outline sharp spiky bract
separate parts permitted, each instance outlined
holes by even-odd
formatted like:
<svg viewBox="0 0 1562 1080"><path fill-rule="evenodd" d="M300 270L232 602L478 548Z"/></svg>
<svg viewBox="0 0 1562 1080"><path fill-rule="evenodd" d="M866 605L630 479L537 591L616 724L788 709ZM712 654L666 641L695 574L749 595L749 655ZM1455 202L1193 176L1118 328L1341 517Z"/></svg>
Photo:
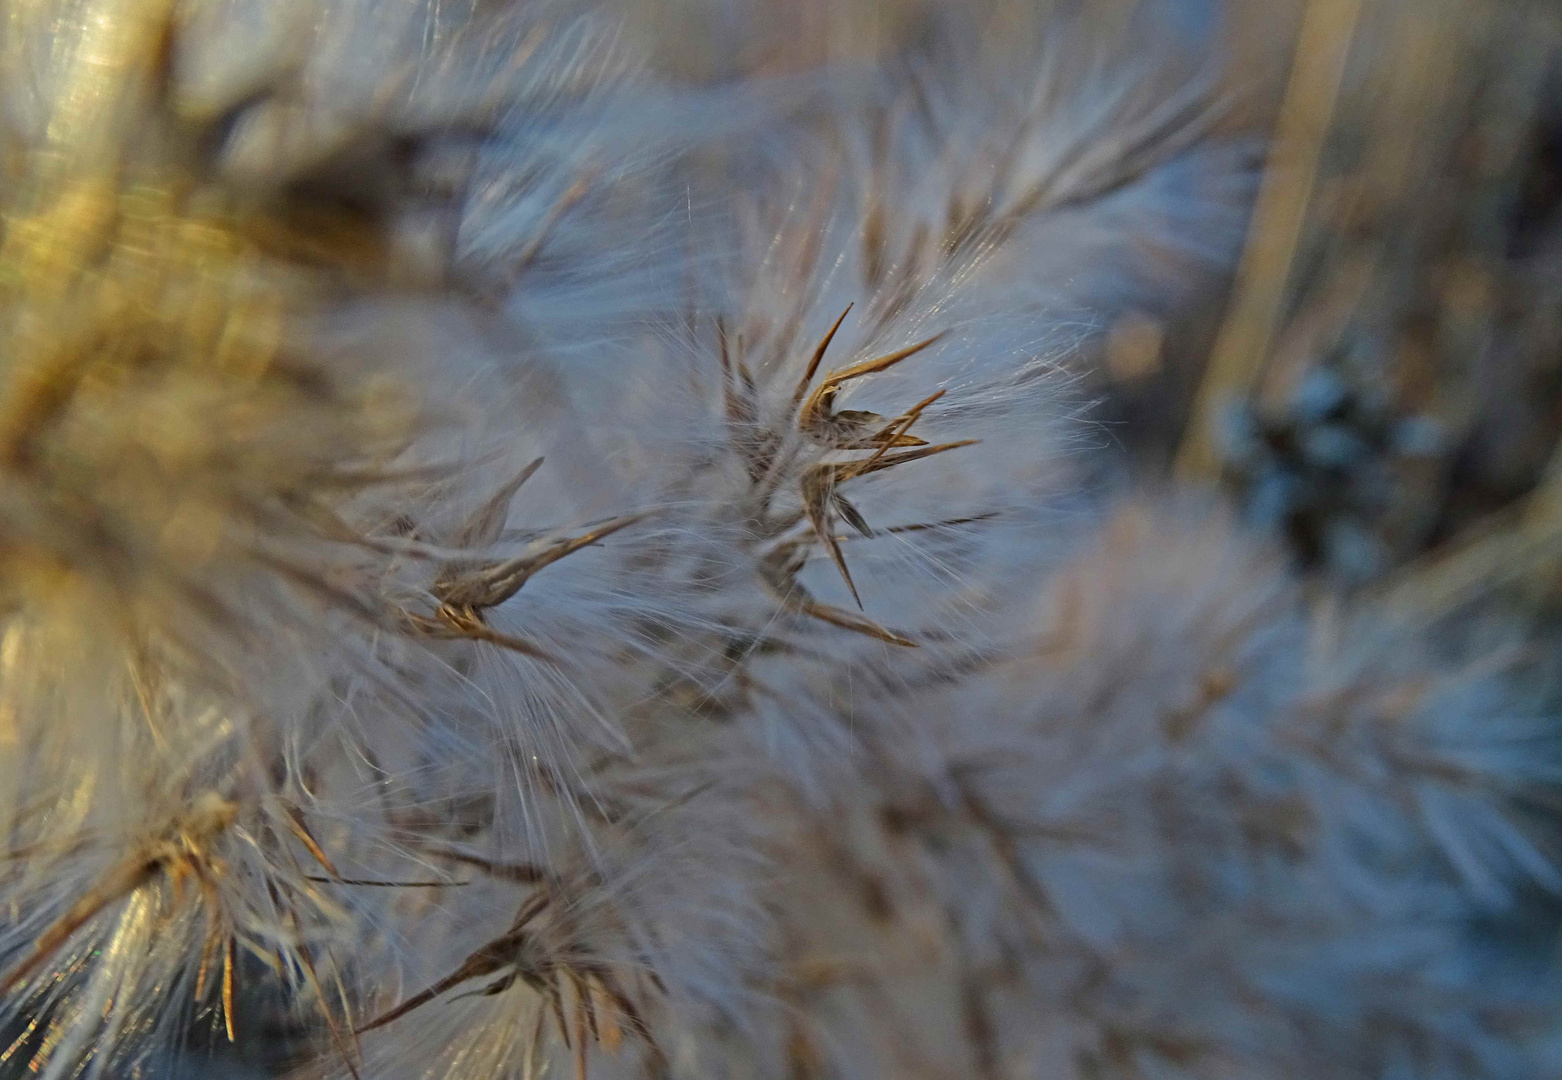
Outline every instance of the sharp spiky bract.
<svg viewBox="0 0 1562 1080"><path fill-rule="evenodd" d="M1069 457L1068 359L1102 325L1157 288L1128 256L1154 248L1221 269L1250 183L1198 80L1164 95L1145 65L1075 62L1067 22L994 4L993 41L946 16L938 45L866 79L822 76L775 86L768 106L739 86L672 87L612 12L564 3L27 1L7 14L0 277L0 911L0 1072L130 1076L183 1043L196 1019L245 1046L292 1025L316 1074L494 1080L572 1066L578 1075L1000 1075L1377 1076L1399 1059L1464 1075L1518 1075L1545 1047L1545 980L1503 984L1463 951L1467 926L1556 881L1545 831L1518 812L1557 780L1552 751L1521 724L1481 723L1509 691L1498 675L1442 680L1414 641L1350 622L1362 657L1304 650L1305 613L1285 575L1229 522L1190 527L1187 509L1099 513Z"/></svg>

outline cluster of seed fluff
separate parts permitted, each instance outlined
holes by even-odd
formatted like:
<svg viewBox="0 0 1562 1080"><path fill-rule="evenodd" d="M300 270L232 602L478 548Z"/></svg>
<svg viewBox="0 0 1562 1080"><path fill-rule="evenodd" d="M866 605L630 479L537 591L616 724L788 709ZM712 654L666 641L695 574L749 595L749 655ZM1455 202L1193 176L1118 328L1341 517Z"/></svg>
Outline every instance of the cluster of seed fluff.
<svg viewBox="0 0 1562 1080"><path fill-rule="evenodd" d="M1532 1076L1543 1073L1555 977L1522 956L1547 938L1519 934L1537 897L1557 888L1554 826L1515 809L1556 783L1557 756L1548 722L1517 707L1493 659L1457 664L1426 655L1401 629L1346 616L1310 613L1277 554L1243 536L1217 506L1132 500L1105 515L1035 593L1014 655L957 683L878 701L859 755L823 800L794 797L773 903L794 947L794 965L780 983L791 1075L940 1075L1093 1077Z"/></svg>
<svg viewBox="0 0 1562 1080"><path fill-rule="evenodd" d="M0 304L0 1075L150 1076L180 1047L234 1045L311 1075L497 1080L557 1073L639 1076L1383 1076L1402 1066L1517 1077L1544 1033L1542 992L1479 968L1468 936L1551 876L1549 853L1517 816L1555 777L1546 746L1503 719L1500 683L1438 678L1409 644L1340 623L1349 643L1314 649L1291 587L1226 526L1127 510L1097 530L1102 493L1083 490L1069 366L1121 314L1176 294L1167 266L1221 267L1233 257L1251 181L1249 148L1217 135L1210 83L1153 68L1041 10L999 2L976 18L928 4L926 36L872 67L757 86L675 84L618 11L551 0L17 0L4 20Z"/></svg>

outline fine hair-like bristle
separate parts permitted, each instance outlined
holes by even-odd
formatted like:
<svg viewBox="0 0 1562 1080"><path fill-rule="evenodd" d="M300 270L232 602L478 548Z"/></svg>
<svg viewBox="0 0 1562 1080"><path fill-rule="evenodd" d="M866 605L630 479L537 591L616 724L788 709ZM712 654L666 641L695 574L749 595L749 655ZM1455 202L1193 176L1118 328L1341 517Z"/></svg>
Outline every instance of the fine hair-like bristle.
<svg viewBox="0 0 1562 1080"><path fill-rule="evenodd" d="M1006 2L843 5L835 48L770 39L756 5L392 0L23 0L3 25L0 215L0 1076L152 1076L191 1044L234 1044L296 1075L475 1080L544 1076L1441 1076L1536 1076L1552 1021L1551 981L1476 943L1482 921L1518 920L1559 883L1544 803L1558 778L1555 751L1508 671L1484 659L1447 671L1417 628L1317 612L1279 557L1202 496L1117 493L1085 400L1113 326L1206 306L1235 260L1256 178L1255 141L1233 121L1219 67L1148 20ZM754 51L717 57L660 37L656 12L719 12Z"/></svg>

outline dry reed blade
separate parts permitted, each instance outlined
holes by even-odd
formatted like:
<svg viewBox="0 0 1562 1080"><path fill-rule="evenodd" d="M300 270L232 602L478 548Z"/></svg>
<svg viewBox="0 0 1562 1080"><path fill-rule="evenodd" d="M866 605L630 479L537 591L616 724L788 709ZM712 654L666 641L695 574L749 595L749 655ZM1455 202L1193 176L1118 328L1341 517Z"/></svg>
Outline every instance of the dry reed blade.
<svg viewBox="0 0 1562 1080"><path fill-rule="evenodd" d="M1226 403L1248 397L1256 388L1269 359L1318 171L1320 158L1330 131L1364 0L1309 0L1293 55L1291 75L1276 124L1270 157L1253 217L1231 308L1206 367L1176 462L1177 474L1186 479L1208 479L1219 471L1219 416Z"/></svg>

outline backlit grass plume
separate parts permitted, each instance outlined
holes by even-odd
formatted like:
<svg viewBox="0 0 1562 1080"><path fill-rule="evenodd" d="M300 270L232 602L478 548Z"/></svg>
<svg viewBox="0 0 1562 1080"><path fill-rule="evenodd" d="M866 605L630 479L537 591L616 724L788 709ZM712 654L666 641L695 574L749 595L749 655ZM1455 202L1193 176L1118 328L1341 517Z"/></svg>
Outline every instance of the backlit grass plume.
<svg viewBox="0 0 1562 1080"><path fill-rule="evenodd" d="M776 985L782 1061L802 1075L1106 1076L1531 1076L1543 1071L1552 1030L1549 961L1528 961L1518 927L1534 916L1536 897L1556 888L1554 825L1520 808L1548 798L1558 768L1553 734L1502 682L1502 659L1441 664L1391 625L1307 615L1273 555L1200 501L1160 506L1132 500L1109 514L1036 594L1016 652L977 676L881 701L878 723L861 716L862 750L824 801L797 800L773 902L793 944L793 965Z"/></svg>
<svg viewBox="0 0 1562 1080"><path fill-rule="evenodd" d="M1086 16L1023 4L852 4L847 23L881 28L822 56L775 47L746 5L717 6L754 50L719 59L659 33L680 5L403 0L18 0L0 23L0 591L0 1076L129 1077L248 1063L276 1074L465 1080L545 1076L1531 1076L1554 1044L1550 972L1485 944L1542 922L1557 881L1550 819L1556 752L1500 665L1444 674L1416 636L1351 613L1324 620L1255 538L1173 496L1117 504L1078 379L1121 320L1200 310L1235 256L1254 179L1254 141L1228 120L1218 68L1187 50L1148 62L1161 23L1108 2Z"/></svg>

